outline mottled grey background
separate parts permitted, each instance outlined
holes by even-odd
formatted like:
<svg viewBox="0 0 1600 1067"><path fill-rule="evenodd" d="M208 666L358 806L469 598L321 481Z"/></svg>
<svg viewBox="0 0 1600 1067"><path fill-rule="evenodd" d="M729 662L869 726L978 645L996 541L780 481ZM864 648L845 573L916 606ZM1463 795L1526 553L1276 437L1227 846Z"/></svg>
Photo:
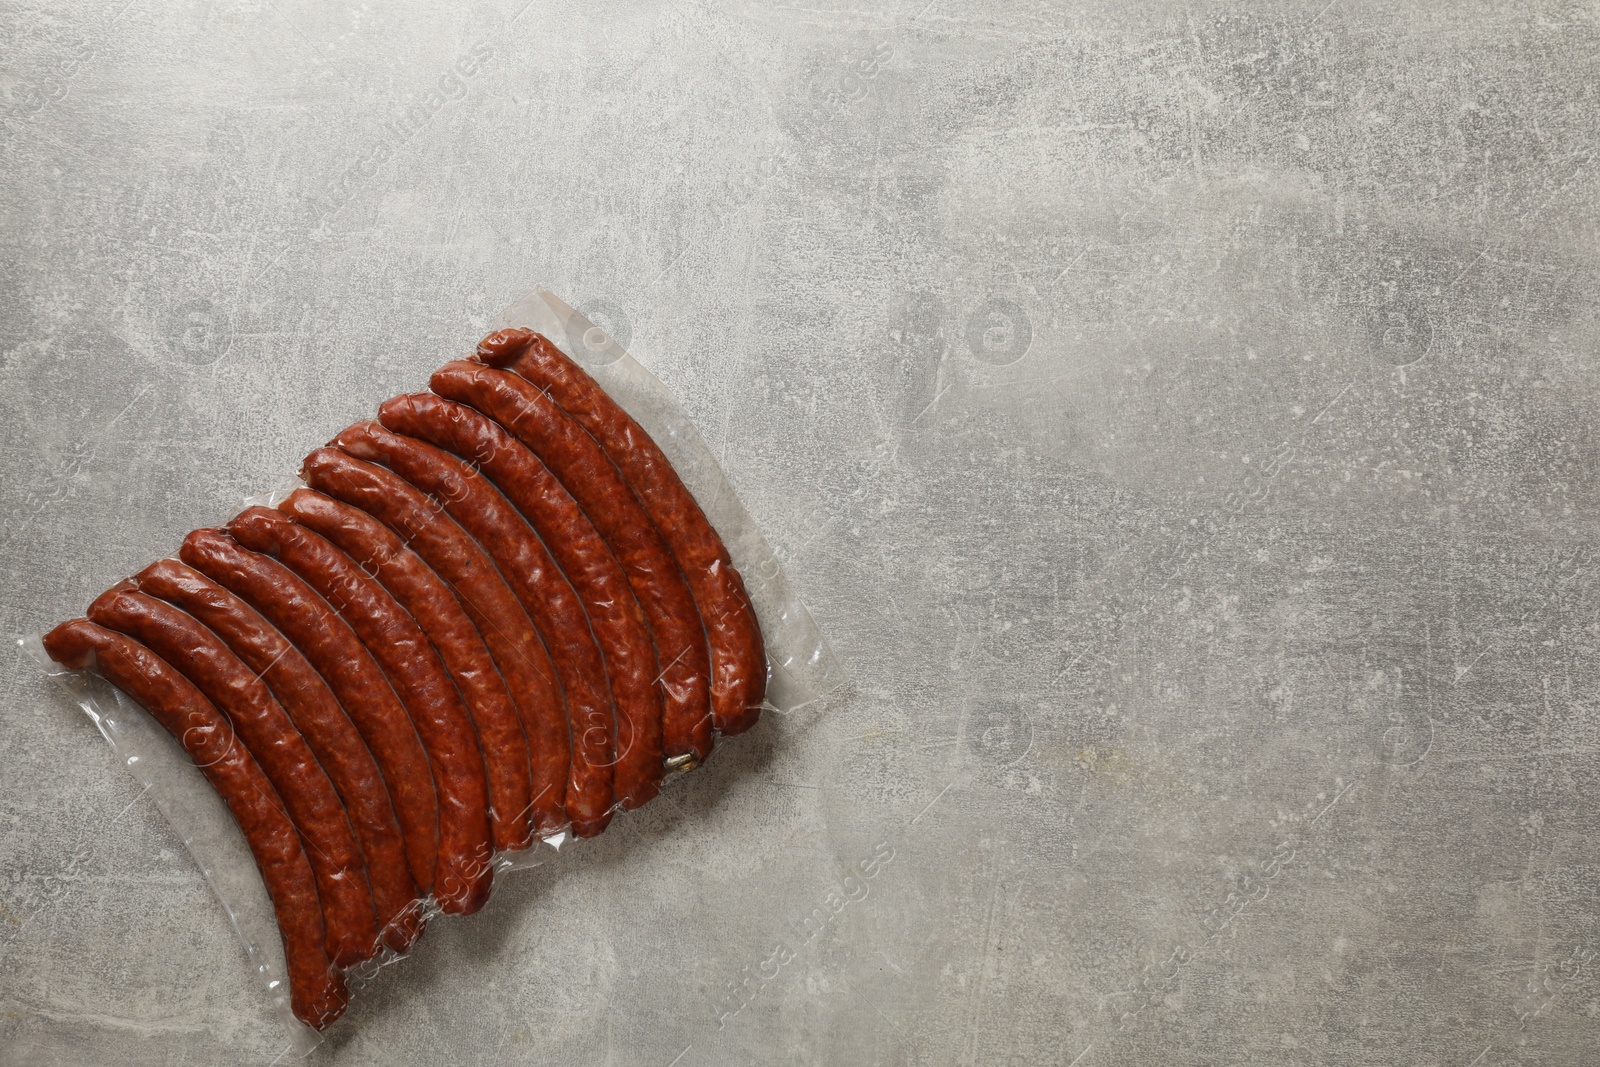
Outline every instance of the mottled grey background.
<svg viewBox="0 0 1600 1067"><path fill-rule="evenodd" d="M1583 1064L1600 1048L1597 576L1596 181L1600 12L1593 0L985 3L772 6L734 1L370 5L299 0L0 2L0 408L5 632L37 631L295 469L299 455L470 344L501 307L542 280L604 321L685 400L856 681L847 698L763 723L647 809L548 867L506 878L482 916L437 927L354 1006L314 1063L623 1064ZM268 1063L282 1044L232 933L180 844L80 713L15 655L0 687L0 1060L10 1063Z"/></svg>

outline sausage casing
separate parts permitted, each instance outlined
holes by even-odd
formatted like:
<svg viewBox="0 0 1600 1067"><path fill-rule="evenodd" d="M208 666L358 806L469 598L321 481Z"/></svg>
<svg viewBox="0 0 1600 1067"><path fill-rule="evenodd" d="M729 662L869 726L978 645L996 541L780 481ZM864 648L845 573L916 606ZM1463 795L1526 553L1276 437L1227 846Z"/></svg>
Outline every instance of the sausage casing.
<svg viewBox="0 0 1600 1067"><path fill-rule="evenodd" d="M534 829L530 761L523 728L506 684L478 630L442 579L383 525L365 513L309 489L299 489L278 505L278 509L339 547L363 571L374 576L416 620L431 641L461 693L480 741L489 781L496 850L518 850L531 844Z"/></svg>
<svg viewBox="0 0 1600 1067"><path fill-rule="evenodd" d="M731 735L748 729L757 720L766 693L767 667L759 623L744 584L723 543L659 446L585 371L541 335L525 330L503 330L484 338L476 357L491 366L509 368L551 399L597 441L622 474L671 550L698 606L710 648L712 676L711 702L718 730ZM451 396L439 387L437 374L433 390Z"/></svg>
<svg viewBox="0 0 1600 1067"><path fill-rule="evenodd" d="M610 810L613 793L625 797L648 788L621 776L613 701L603 658L579 599L520 515L488 482L457 458L431 446L391 433L375 423L360 423L344 430L332 445L360 459L381 463L434 500L488 553L531 618L550 655L566 699L573 745L568 783L568 811L575 833L587 837ZM655 780L660 778L659 757L655 762Z"/></svg>
<svg viewBox="0 0 1600 1067"><path fill-rule="evenodd" d="M618 713L624 718L634 744L619 743L616 774L620 781L650 782L640 797L618 791L623 807L636 807L659 789L659 776L644 773L643 762L662 759L662 705L656 685L661 672L651 631L627 578L611 551L567 491L527 448L492 420L474 410L430 393L394 396L380 407L380 422L393 431L455 454L476 468L519 511L571 584L588 616L602 652Z"/></svg>
<svg viewBox="0 0 1600 1067"><path fill-rule="evenodd" d="M181 744L227 804L250 849L271 898L285 952L292 1010L298 1019L317 1030L327 1027L342 1014L349 1000L345 984L326 953L322 912L314 876L298 835L264 773L234 735L228 723L191 682L139 643L80 618L59 625L42 639L50 658L71 669L92 668L136 701Z"/></svg>
<svg viewBox="0 0 1600 1067"><path fill-rule="evenodd" d="M208 629L180 609L141 592L127 579L111 587L90 605L87 614L91 622L139 641L193 683L212 704L225 714L238 738L263 770L303 838L321 899L329 955L337 966L348 967L372 957L377 952L378 926L364 862L336 791L303 739L265 684Z"/></svg>
<svg viewBox="0 0 1600 1067"><path fill-rule="evenodd" d="M204 528L190 532L180 547L180 559L246 601L277 627L306 657L326 681L367 744L384 777L402 831L412 875L422 893L432 893L437 855L439 812L431 770L425 751L406 713L384 675L350 627L310 587L276 561L242 548L222 530Z"/></svg>
<svg viewBox="0 0 1600 1067"><path fill-rule="evenodd" d="M568 825L567 781L571 747L565 699L543 643L523 607L479 545L431 499L395 473L330 447L310 452L302 466L302 476L310 487L382 522L446 582L481 633L515 698L529 748L536 828L543 834L557 833Z"/></svg>
<svg viewBox="0 0 1600 1067"><path fill-rule="evenodd" d="M396 952L406 951L424 929L418 888L408 866L401 831L383 777L366 744L327 685L301 653L274 626L241 599L176 559L163 559L140 571L133 580L141 591L178 606L214 632L269 687L300 732L339 793L363 853L385 944Z"/></svg>
<svg viewBox="0 0 1600 1067"><path fill-rule="evenodd" d="M440 809L438 858L434 882L434 896L447 914L471 914L487 901L493 877L489 804L483 758L471 720L431 643L414 620L377 581L363 572L334 545L277 510L252 506L233 519L225 529L245 548L277 559L323 597L353 629L389 679L425 748L431 766Z"/></svg>

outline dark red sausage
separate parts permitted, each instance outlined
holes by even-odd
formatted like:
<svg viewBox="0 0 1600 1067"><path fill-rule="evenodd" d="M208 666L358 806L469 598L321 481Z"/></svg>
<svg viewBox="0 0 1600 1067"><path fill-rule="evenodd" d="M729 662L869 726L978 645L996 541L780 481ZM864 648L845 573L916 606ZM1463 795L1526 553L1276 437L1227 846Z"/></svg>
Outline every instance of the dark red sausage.
<svg viewBox="0 0 1600 1067"><path fill-rule="evenodd" d="M708 695L710 672L705 632L693 596L664 540L614 464L596 442L553 401L515 374L460 360L443 366L433 377L434 391L480 410L501 423L540 458L570 492L617 555L653 624L668 633L677 652L669 656L666 648L660 649L663 664L676 660L666 679L677 698L669 702L668 721L678 749L700 759L712 743L713 708Z"/></svg>
<svg viewBox="0 0 1600 1067"><path fill-rule="evenodd" d="M666 754L703 760L712 746L712 710L708 695L709 665L705 633L693 597L664 541L614 465L594 440L550 399L513 374L462 361L445 365L433 377L434 392L476 409L498 421L538 458L571 494L615 554L650 621L664 670Z"/></svg>
<svg viewBox="0 0 1600 1067"><path fill-rule="evenodd" d="M176 560L167 558L145 568L132 579L141 591L178 606L214 632L239 659L262 678L297 727L338 792L363 853L385 944L396 952L404 952L421 933L423 925L418 888L407 863L403 839L387 789L372 754L327 685L301 653L253 608L197 571Z"/></svg>
<svg viewBox="0 0 1600 1067"><path fill-rule="evenodd" d="M544 338L527 330L507 330L492 334L479 345L477 358L494 367L508 367L549 397L596 440L622 473L670 549L693 594L709 643L713 676L711 702L718 729L729 734L743 732L756 722L765 696L767 666L759 624L746 589L721 540L659 446L587 373ZM596 517L596 524L609 540L612 534ZM443 395L452 395L440 389L437 375L432 387Z"/></svg>
<svg viewBox="0 0 1600 1067"><path fill-rule="evenodd" d="M627 749L623 742L648 742L649 737L619 739L604 660L578 598L515 509L483 478L444 451L391 433L374 423L361 423L344 430L332 444L357 458L382 463L436 501L484 548L528 613L544 641L566 697L573 748L568 781L568 809L576 833L586 834L601 810L609 810L613 784L617 798L651 795L649 782L626 778L615 757ZM653 769L657 783L660 776L659 749Z"/></svg>
<svg viewBox="0 0 1600 1067"><path fill-rule="evenodd" d="M252 506L233 519L225 528L243 547L276 558L320 594L348 622L384 672L405 707L429 757L440 808L439 854L434 891L443 911L455 914L473 914L488 900L493 878L489 800L483 757L468 714L433 647L415 621L377 581L364 573L334 545L276 510Z"/></svg>
<svg viewBox="0 0 1600 1067"><path fill-rule="evenodd" d="M255 859L271 899L285 950L291 1006L297 1018L320 1031L341 1016L348 1002L346 987L326 954L322 912L314 876L297 833L262 770L235 738L225 719L186 678L136 642L79 618L59 625L42 639L50 658L70 669L92 668L144 707L163 728L181 743L229 807Z"/></svg>
<svg viewBox="0 0 1600 1067"><path fill-rule="evenodd" d="M209 701L226 715L236 734L264 772L302 836L321 899L328 954L337 966L348 967L372 957L378 951L378 925L364 863L336 792L307 745L263 682L201 623L175 607L139 591L133 582L125 580L111 587L91 604L86 614L93 623L139 641L193 683Z"/></svg>
<svg viewBox="0 0 1600 1067"><path fill-rule="evenodd" d="M500 426L474 410L428 393L394 397L380 406L380 419L387 428L462 456L491 481L522 514L569 581L585 609L602 652L618 712L627 717L636 737L649 737L618 756L617 780L651 780L643 772L642 761L661 758L662 705L655 685L660 673L651 631L621 566L567 491L530 452Z"/></svg>
<svg viewBox="0 0 1600 1067"><path fill-rule="evenodd" d="M198 529L187 535L180 549L181 560L248 602L294 644L326 681L361 734L381 770L401 828L412 873L422 893L433 891L439 826L439 810L427 756L403 708L382 673L353 631L313 590L276 561L243 549L220 529Z"/></svg>
<svg viewBox="0 0 1600 1067"><path fill-rule="evenodd" d="M472 621L456 601L449 588L427 564L370 515L310 490L300 489L280 504L278 509L339 547L363 572L374 576L422 627L461 692L479 739L488 775L493 813L494 842L496 850L519 850L532 843L533 830L530 762L524 732L502 676Z"/></svg>
<svg viewBox="0 0 1600 1067"><path fill-rule="evenodd" d="M483 550L435 502L394 473L329 447L311 452L302 466L302 476L311 487L382 522L450 585L493 654L517 703L530 754L536 825L542 835L553 833L567 826L570 743L566 704L546 649L523 608ZM609 782L603 807L609 807Z"/></svg>

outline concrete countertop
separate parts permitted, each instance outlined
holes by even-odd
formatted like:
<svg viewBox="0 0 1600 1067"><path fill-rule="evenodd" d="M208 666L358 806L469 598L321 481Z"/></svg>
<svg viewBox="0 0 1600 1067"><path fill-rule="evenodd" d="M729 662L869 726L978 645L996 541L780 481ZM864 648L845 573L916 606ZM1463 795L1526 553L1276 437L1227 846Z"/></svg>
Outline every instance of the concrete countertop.
<svg viewBox="0 0 1600 1067"><path fill-rule="evenodd" d="M764 720L644 810L539 869L505 876L482 915L435 925L412 958L366 988L311 1063L748 1064L1585 1064L1600 1046L1600 827L1595 525L1600 516L1596 293L1600 16L1593 2L953 3L771 5L734 2L396 4L97 1L0 7L0 355L3 632L35 634L295 470L301 455L474 342L501 307L542 281L602 322L683 399L854 680L835 700ZM83 716L19 654L0 681L0 1058L21 1064L272 1063L284 1040L193 860Z"/></svg>

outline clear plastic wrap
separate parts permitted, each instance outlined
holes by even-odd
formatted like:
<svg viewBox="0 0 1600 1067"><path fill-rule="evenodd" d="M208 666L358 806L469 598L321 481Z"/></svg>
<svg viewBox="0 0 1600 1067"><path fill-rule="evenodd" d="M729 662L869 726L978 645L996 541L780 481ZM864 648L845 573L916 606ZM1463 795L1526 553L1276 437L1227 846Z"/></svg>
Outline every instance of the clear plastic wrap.
<svg viewBox="0 0 1600 1067"><path fill-rule="evenodd" d="M769 666L765 709L784 713L817 700L845 682L843 673L813 620L792 589L772 548L737 498L716 459L672 394L609 335L554 295L541 288L505 309L494 328L526 327L543 334L589 372L619 405L643 426L669 458L723 540L746 585L760 622ZM188 848L244 945L246 959L289 1035L288 1055L303 1056L320 1044L322 1034L299 1022L290 1009L284 955L273 907L247 844L224 803L184 751L129 698L91 672L64 669L49 659L37 635L18 642L47 675L57 681L101 732L130 773L137 778ZM521 851L495 855L496 874L537 865L571 839L556 833ZM381 968L404 957L388 951L345 973L353 995ZM288 491L276 491L248 499L244 504L277 504ZM431 899L427 904L430 923L442 918Z"/></svg>
<svg viewBox="0 0 1600 1067"><path fill-rule="evenodd" d="M769 660L768 707L788 712L831 691L846 679L819 630L787 580L777 556L737 496L713 453L672 393L601 328L542 287L504 310L494 328L524 327L545 335L598 381L608 394L642 425L661 448L724 541L758 612Z"/></svg>

